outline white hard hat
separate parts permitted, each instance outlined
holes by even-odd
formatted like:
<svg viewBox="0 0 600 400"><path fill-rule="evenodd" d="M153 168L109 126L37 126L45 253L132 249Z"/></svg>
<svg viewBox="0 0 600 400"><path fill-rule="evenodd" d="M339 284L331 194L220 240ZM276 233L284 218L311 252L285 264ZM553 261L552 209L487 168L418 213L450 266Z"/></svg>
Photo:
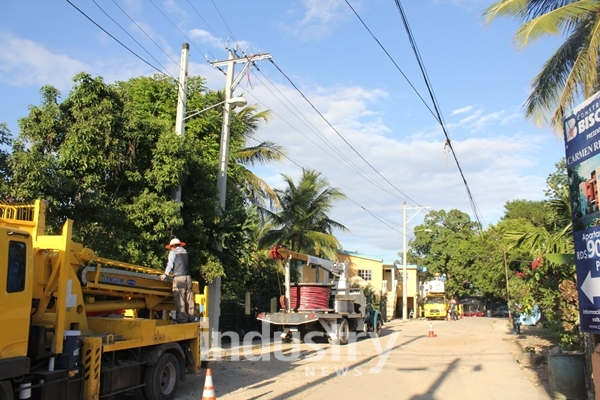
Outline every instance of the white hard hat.
<svg viewBox="0 0 600 400"><path fill-rule="evenodd" d="M182 247L186 245L185 243L180 241L178 238L173 238L168 245L164 246L166 247L164 248L171 249L171 247L177 245L182 246Z"/></svg>

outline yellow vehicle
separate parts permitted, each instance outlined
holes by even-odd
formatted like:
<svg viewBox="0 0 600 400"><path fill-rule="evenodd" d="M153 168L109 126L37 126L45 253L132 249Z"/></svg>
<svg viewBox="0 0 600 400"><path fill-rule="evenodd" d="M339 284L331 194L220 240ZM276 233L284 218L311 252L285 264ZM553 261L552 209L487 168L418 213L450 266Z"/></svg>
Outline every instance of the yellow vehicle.
<svg viewBox="0 0 600 400"><path fill-rule="evenodd" d="M449 303L446 297L443 293L439 294L434 293L430 293L425 297L424 302L424 317L428 319L446 319L449 308Z"/></svg>
<svg viewBox="0 0 600 400"><path fill-rule="evenodd" d="M443 319L447 318L450 304L445 294L445 282L439 274L436 274L433 280L423 282L420 287L420 294L423 301L423 316L428 319Z"/></svg>
<svg viewBox="0 0 600 400"><path fill-rule="evenodd" d="M159 280L162 271L97 257L92 250L72 241L71 237L73 221L66 220L61 235L45 235L45 202L37 201L33 204L0 203L0 319L0 400L25 399L110 399L118 393L131 392L135 399L173 399L179 381L184 379L186 371L199 372L202 359L208 354L200 350L205 332L203 321L184 324L172 324L168 316L174 308L171 282ZM197 304L207 311L206 290L201 296L197 282L193 284ZM133 317L125 317L124 310L132 310Z"/></svg>

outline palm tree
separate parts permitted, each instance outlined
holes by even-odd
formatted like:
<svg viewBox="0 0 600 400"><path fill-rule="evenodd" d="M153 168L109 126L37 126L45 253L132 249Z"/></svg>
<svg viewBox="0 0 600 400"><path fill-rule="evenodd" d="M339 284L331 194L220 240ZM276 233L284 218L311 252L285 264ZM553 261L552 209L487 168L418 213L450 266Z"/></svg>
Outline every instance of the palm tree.
<svg viewBox="0 0 600 400"><path fill-rule="evenodd" d="M339 189L330 187L326 179L321 176L319 172L303 170L299 183L295 184L290 176L282 175L287 185L286 189L274 189L278 200L281 205L278 212L263 210L269 219L260 242L263 248L278 244L295 251L318 255L337 260L337 253L341 246L333 234L334 229L349 231L345 226L329 218L328 213L332 210L334 201L347 198Z"/></svg>
<svg viewBox="0 0 600 400"><path fill-rule="evenodd" d="M600 46L600 2L593 0L501 0L486 9L483 14L486 23L490 23L498 17L503 16L513 17L523 22L514 37L515 42L521 49L543 36L561 34L567 37L565 41L544 65L541 71L533 80L531 93L525 104L525 114L539 126L550 125L558 135L562 133L562 118L571 108L582 100L591 96L599 89L598 78L598 50Z"/></svg>
<svg viewBox="0 0 600 400"><path fill-rule="evenodd" d="M511 243L511 247L518 247L526 249L530 249L531 254L536 257L547 258L552 262L570 264L574 264L574 251L571 215L571 205L569 199L569 194L567 186L555 189L555 197L549 201L549 205L552 212L552 217L554 228L552 232L543 227L538 228L530 232L512 232L505 234L505 238Z"/></svg>
<svg viewBox="0 0 600 400"><path fill-rule="evenodd" d="M269 116L269 110L258 111L257 105L249 105L233 116L234 121L238 123L234 128L232 123L231 139L232 145L231 156L237 165L236 173L231 178L234 183L238 185L250 203L263 208L268 200L273 205L278 206L277 197L275 193L266 182L245 166L253 166L281 160L285 153L283 147L271 141L263 141L253 146L247 146L248 140L252 138L262 122L268 122ZM217 91L212 94L218 103L224 101L225 95L224 91Z"/></svg>

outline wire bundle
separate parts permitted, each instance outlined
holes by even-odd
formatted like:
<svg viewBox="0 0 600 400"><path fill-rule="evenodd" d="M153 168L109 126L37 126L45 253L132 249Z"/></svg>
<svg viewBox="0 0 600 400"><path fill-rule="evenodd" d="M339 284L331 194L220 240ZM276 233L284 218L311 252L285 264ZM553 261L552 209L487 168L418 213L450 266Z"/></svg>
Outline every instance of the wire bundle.
<svg viewBox="0 0 600 400"><path fill-rule="evenodd" d="M290 305L291 309L297 311L320 310L330 309L329 304L331 288L330 285L325 286L316 284L303 284L301 285L294 285L290 287Z"/></svg>

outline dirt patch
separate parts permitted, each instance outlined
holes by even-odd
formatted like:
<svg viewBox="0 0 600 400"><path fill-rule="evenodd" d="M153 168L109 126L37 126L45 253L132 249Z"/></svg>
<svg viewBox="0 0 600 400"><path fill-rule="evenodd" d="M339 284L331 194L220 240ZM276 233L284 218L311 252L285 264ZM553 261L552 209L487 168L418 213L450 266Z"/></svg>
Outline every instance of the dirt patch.
<svg viewBox="0 0 600 400"><path fill-rule="evenodd" d="M521 334L514 334L510 333L512 329L507 321L507 334L504 340L510 353L528 379L536 386L543 386L547 393L550 393L550 389L548 371L548 352L558 345L551 340L547 332L535 326L521 326Z"/></svg>

